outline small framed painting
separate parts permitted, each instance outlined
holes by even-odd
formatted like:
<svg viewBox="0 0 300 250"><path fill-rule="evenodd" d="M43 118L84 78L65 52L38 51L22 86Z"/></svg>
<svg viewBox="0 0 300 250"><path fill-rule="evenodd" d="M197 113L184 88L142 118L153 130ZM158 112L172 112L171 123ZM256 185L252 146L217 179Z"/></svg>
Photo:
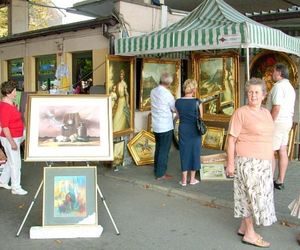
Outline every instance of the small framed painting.
<svg viewBox="0 0 300 250"><path fill-rule="evenodd" d="M114 167L121 166L123 165L124 158L125 146L125 140L121 140L121 141L114 142L114 159L112 163L113 168Z"/></svg>
<svg viewBox="0 0 300 250"><path fill-rule="evenodd" d="M227 180L225 172L224 163L220 162L222 163L217 162L219 163L202 163L201 166L200 172L201 180Z"/></svg>
<svg viewBox="0 0 300 250"><path fill-rule="evenodd" d="M207 131L205 135L204 135L202 139L202 143L204 148L214 149L218 150L222 150L223 146L223 145L225 130L224 128L212 127L207 127Z"/></svg>
<svg viewBox="0 0 300 250"><path fill-rule="evenodd" d="M84 225L98 225L97 200L97 196L96 187L97 183L96 178L97 178L96 167L45 167L44 172L43 219L43 226Z"/></svg>
<svg viewBox="0 0 300 250"><path fill-rule="evenodd" d="M136 165L142 165L153 164L154 162L155 142L155 138L153 134L144 130L143 130L137 134L127 145L128 149L131 154Z"/></svg>

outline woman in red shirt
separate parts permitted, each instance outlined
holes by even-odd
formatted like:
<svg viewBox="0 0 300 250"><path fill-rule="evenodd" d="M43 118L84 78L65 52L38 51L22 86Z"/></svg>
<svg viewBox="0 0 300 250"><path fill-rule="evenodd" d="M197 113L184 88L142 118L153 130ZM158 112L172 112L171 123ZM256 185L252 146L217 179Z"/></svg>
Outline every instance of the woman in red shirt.
<svg viewBox="0 0 300 250"><path fill-rule="evenodd" d="M12 194L22 195L26 195L28 193L20 186L21 174L21 162L20 145L24 139L23 135L24 127L21 114L16 107L13 102L16 97L16 83L8 81L1 84L2 101L0 103L0 122L2 129L0 136L1 143L6 153L7 157L7 161L4 165L3 171L0 177L0 187L7 189L12 189ZM9 181L11 182L11 186L9 185Z"/></svg>

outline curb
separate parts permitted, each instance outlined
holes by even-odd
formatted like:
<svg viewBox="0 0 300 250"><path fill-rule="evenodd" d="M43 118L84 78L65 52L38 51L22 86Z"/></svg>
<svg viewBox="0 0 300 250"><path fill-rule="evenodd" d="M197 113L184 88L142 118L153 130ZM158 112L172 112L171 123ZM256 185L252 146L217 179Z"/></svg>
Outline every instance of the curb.
<svg viewBox="0 0 300 250"><path fill-rule="evenodd" d="M199 193L195 194L178 189L170 187L165 187L160 185L152 184L148 183L144 181L130 179L122 176L113 175L108 172L104 173L103 172L98 174L107 177L117 180L125 182L130 183L137 186L144 187L151 190L157 191L163 193L167 195L175 195L196 201L205 206L213 208L219 208L221 207L233 210L234 206L233 201L232 202L203 194ZM299 226L295 222L294 217L285 215L276 211L277 223L283 225L288 226L288 224L295 225Z"/></svg>

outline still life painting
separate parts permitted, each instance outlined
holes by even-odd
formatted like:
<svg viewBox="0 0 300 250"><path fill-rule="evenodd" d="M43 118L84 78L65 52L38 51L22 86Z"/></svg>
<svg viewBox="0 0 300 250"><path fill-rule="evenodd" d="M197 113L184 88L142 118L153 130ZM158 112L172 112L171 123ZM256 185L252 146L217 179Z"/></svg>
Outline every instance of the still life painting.
<svg viewBox="0 0 300 250"><path fill-rule="evenodd" d="M112 130L111 117L111 102L109 96L92 95L86 96L78 95L74 96L36 95L29 95L28 112L27 111L28 118L27 135L25 155L25 160L31 161L48 160L55 161L68 160L72 161L89 160L113 160L113 154Z"/></svg>

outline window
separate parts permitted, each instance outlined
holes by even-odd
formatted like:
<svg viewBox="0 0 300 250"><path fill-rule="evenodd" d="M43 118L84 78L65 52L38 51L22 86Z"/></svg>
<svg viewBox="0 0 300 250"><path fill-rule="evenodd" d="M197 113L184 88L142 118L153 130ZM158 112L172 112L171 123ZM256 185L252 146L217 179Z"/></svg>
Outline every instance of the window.
<svg viewBox="0 0 300 250"><path fill-rule="evenodd" d="M17 90L20 91L24 91L24 63L23 59L14 59L8 61L8 80L15 81L17 84Z"/></svg>
<svg viewBox="0 0 300 250"><path fill-rule="evenodd" d="M56 55L45 55L47 56L42 56L36 57L36 87L37 91L42 91L49 90L55 79L56 65Z"/></svg>
<svg viewBox="0 0 300 250"><path fill-rule="evenodd" d="M86 81L91 78L92 78L93 71L92 58L92 51L86 51L88 52L84 52L74 53L73 56L72 65L73 71L72 76L73 82L73 86L81 81Z"/></svg>

